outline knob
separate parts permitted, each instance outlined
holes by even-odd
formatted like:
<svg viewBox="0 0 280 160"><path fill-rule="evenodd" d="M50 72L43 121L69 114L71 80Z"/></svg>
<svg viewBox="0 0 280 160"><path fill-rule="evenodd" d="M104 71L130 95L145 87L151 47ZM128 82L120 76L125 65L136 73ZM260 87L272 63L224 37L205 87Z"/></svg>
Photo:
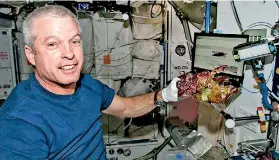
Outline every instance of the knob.
<svg viewBox="0 0 280 160"><path fill-rule="evenodd" d="M279 115L277 111L273 111L269 114L271 115L271 119L274 121L278 121L279 119Z"/></svg>
<svg viewBox="0 0 280 160"><path fill-rule="evenodd" d="M234 128L235 126L235 121L232 119L227 119L225 123L225 126L230 129Z"/></svg>
<svg viewBox="0 0 280 160"><path fill-rule="evenodd" d="M183 45L178 45L175 49L175 53L180 56L184 56L186 52L186 47Z"/></svg>
<svg viewBox="0 0 280 160"><path fill-rule="evenodd" d="M124 156L130 156L131 154L131 150L129 149L124 150L124 154L123 152Z"/></svg>
<svg viewBox="0 0 280 160"><path fill-rule="evenodd" d="M124 15L123 13L123 20L128 20L129 19L129 15L125 13Z"/></svg>
<svg viewBox="0 0 280 160"><path fill-rule="evenodd" d="M120 148L118 149L117 150L118 155L119 154L123 154L123 150L124 149Z"/></svg>
<svg viewBox="0 0 280 160"><path fill-rule="evenodd" d="M113 155L114 154L114 150L112 149L110 149L109 152L110 155Z"/></svg>

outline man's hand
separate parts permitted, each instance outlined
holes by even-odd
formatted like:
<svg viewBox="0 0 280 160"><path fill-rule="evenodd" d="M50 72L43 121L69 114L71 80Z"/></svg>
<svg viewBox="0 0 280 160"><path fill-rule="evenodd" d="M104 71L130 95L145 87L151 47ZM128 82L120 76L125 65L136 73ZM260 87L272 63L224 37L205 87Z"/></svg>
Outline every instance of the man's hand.
<svg viewBox="0 0 280 160"><path fill-rule="evenodd" d="M175 78L174 78L168 86L162 90L162 97L165 102L173 102L178 101L178 94L177 81L178 81L181 79L177 77Z"/></svg>

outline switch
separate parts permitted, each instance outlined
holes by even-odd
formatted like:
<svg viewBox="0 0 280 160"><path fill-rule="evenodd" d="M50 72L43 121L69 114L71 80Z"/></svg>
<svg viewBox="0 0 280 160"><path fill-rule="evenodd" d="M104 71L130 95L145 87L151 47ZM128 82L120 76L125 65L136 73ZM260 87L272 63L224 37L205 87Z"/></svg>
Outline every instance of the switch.
<svg viewBox="0 0 280 160"><path fill-rule="evenodd" d="M110 155L113 155L114 154L114 150L112 149L110 149L109 152Z"/></svg>

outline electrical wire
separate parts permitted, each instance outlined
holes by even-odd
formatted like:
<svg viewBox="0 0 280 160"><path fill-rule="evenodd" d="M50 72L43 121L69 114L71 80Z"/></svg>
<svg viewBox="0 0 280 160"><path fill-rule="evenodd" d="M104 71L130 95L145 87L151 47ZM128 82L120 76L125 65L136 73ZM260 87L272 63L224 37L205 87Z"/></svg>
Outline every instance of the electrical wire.
<svg viewBox="0 0 280 160"><path fill-rule="evenodd" d="M120 127L124 124L124 120L122 120L119 126L114 130L110 132L110 133L114 134L115 132L118 136L118 131Z"/></svg>
<svg viewBox="0 0 280 160"><path fill-rule="evenodd" d="M225 148L229 153L228 144L226 140L226 139L225 135L226 137L225 132L225 127L223 133L223 139Z"/></svg>
<svg viewBox="0 0 280 160"><path fill-rule="evenodd" d="M225 108L225 112L227 112L231 109L232 105L232 104L234 100L238 95L234 95L234 96L231 101L227 108Z"/></svg>
<svg viewBox="0 0 280 160"><path fill-rule="evenodd" d="M274 62L271 67L271 70L267 78L266 79L266 85L268 83L273 73L274 69L274 67L275 63ZM256 94L261 92L259 91L252 91L246 88L242 85L241 87L247 91L253 94ZM273 61L275 62L276 60L274 56Z"/></svg>
<svg viewBox="0 0 280 160"><path fill-rule="evenodd" d="M192 61L182 57L183 56L179 56L180 58L186 61L191 62L192 62Z"/></svg>
<svg viewBox="0 0 280 160"><path fill-rule="evenodd" d="M278 0L275 0L275 2L278 8L279 8L279 4Z"/></svg>
<svg viewBox="0 0 280 160"><path fill-rule="evenodd" d="M131 134L139 130L144 128L145 127L147 126L144 126L140 127L128 133ZM118 138L108 143L111 144L121 139L123 137L118 137Z"/></svg>
<svg viewBox="0 0 280 160"><path fill-rule="evenodd" d="M279 39L279 35L277 35L273 37L262 38L262 40L273 41L277 39L278 37ZM276 44L275 42L274 45Z"/></svg>
<svg viewBox="0 0 280 160"><path fill-rule="evenodd" d="M246 88L242 85L242 88L249 92L253 94L259 93L261 91L250 91L250 90Z"/></svg>
<svg viewBox="0 0 280 160"><path fill-rule="evenodd" d="M156 139L158 137L154 134L156 133L154 131L153 138L154 139ZM155 130L154 124L153 126L152 124L153 130Z"/></svg>
<svg viewBox="0 0 280 160"><path fill-rule="evenodd" d="M101 52L103 52L97 55L95 55L95 57L99 57L101 55L105 52L111 50L121 47L122 47L126 46L131 45L139 42L137 41L135 42L134 42L122 45L116 47L112 47L107 49L101 50L94 52L93 53L93 54ZM92 46L92 48L96 48L94 47Z"/></svg>
<svg viewBox="0 0 280 160"><path fill-rule="evenodd" d="M110 145L110 133L109 134L108 137L108 141ZM108 125L107 129L108 131L109 132L110 132L110 128L109 124ZM109 115L107 115L108 119L107 118L108 122L109 123L110 118L109 119Z"/></svg>
<svg viewBox="0 0 280 160"><path fill-rule="evenodd" d="M133 14L130 15L137 18L145 18L150 19L152 17L145 16L141 16Z"/></svg>
<svg viewBox="0 0 280 160"><path fill-rule="evenodd" d="M229 157L230 157L236 153L233 152L231 153L228 147L230 146L228 143L226 136L226 130L224 127L223 133L223 137L224 145L230 155ZM235 132L232 133L236 136Z"/></svg>
<svg viewBox="0 0 280 160"><path fill-rule="evenodd" d="M267 24L255 24L257 25L253 25L244 30L242 30L241 34L245 34L243 33L255 27L260 26L265 26L271 29L273 28L269 25Z"/></svg>
<svg viewBox="0 0 280 160"><path fill-rule="evenodd" d="M123 66L128 64L132 62L132 60L130 60L126 62L121 64L115 65L106 65L107 68L111 68ZM101 75L99 74L102 70L102 67L106 66L103 64L100 66L100 68L97 73L96 75L99 76ZM111 75L111 74L107 76L109 77L113 75ZM118 73L116 74L120 75L122 74ZM126 75L128 74L124 74L122 75Z"/></svg>
<svg viewBox="0 0 280 160"><path fill-rule="evenodd" d="M247 27L249 27L253 25L261 24L265 24L270 26L273 27L273 25L267 22L255 22L251 24Z"/></svg>
<svg viewBox="0 0 280 160"><path fill-rule="evenodd" d="M152 37L144 39L140 39L143 40L148 40L155 39L158 35L162 35L167 31L165 30L161 32L156 34ZM136 22L132 19L134 18L131 18L132 26L136 28L138 27L135 27L135 24L145 24L147 23L142 23ZM153 32L157 31L157 29L153 29L150 33L146 34L149 35L153 34ZM134 34L133 37L134 39L138 39L134 37Z"/></svg>
<svg viewBox="0 0 280 160"><path fill-rule="evenodd" d="M122 30L124 27L123 25L118 33L118 35L117 35L112 47L109 48L114 48L116 43L119 39L120 34ZM101 67L105 66L104 65L103 63L100 68L100 69L96 75L99 75L100 70L101 72ZM109 53L105 55L110 55L113 49L110 49ZM108 30L108 24L106 25L107 27L106 26L107 29L107 33L109 33ZM107 37L107 46L108 44L108 40L109 42L108 38L108 34ZM101 55L100 53L98 56ZM107 47L108 49L108 46Z"/></svg>
<svg viewBox="0 0 280 160"><path fill-rule="evenodd" d="M132 60L128 61L125 63L117 65L113 65L107 66L105 67L111 68L118 67L126 65L131 62L131 61ZM145 77L147 72L150 68L150 66L149 66L143 76L144 77ZM128 75L126 74L116 73L118 74L116 75ZM150 63L154 62L156 61L150 61ZM114 76L112 75L110 74L110 76ZM100 68L99 72L101 70ZM101 67L103 66L102 64ZM99 75L99 74L98 73L98 75Z"/></svg>
<svg viewBox="0 0 280 160"><path fill-rule="evenodd" d="M121 32L124 27L123 25L120 30L114 43L113 42L113 46L110 48L115 47L116 42L120 39L119 38ZM109 41L108 36L108 34L106 38L107 42L107 49L108 47ZM103 65L101 66L99 71L98 71L96 75L98 76L100 71L102 70L101 67L105 64L101 64ZM108 136L108 142L110 145L110 133ZM107 34L108 32L109 34L108 29L108 23L106 23ZM93 68L94 68L94 65L93 65L89 73L91 73ZM112 48L108 54L109 56L111 54L112 50ZM109 124L108 126L108 133L110 131ZM110 120L109 117L108 115L108 117L108 124Z"/></svg>
<svg viewBox="0 0 280 160"><path fill-rule="evenodd" d="M235 5L234 0L232 0L230 1L233 13L237 23L240 30L241 31L243 31L243 29L242 25L240 21L240 19L237 12Z"/></svg>
<svg viewBox="0 0 280 160"><path fill-rule="evenodd" d="M271 77L273 73L274 67L273 65L270 73L266 81L266 85L267 84Z"/></svg>
<svg viewBox="0 0 280 160"><path fill-rule="evenodd" d="M131 134L139 130L144 128L145 127L147 126L144 126L140 127L128 133Z"/></svg>
<svg viewBox="0 0 280 160"><path fill-rule="evenodd" d="M143 79L145 78L148 71L151 66L152 62L153 62L155 61L150 61L149 65L144 74ZM129 123L122 129L124 130L128 128L132 123L133 118L131 116ZM135 131L129 132L129 134L134 133L134 132L143 128L147 126L142 126L144 127L141 127L137 129L133 130ZM157 53L156 50L155 51L152 57L155 57L156 53ZM118 139L113 141L113 142L110 143L112 143L116 141L119 139L120 139L119 137ZM138 81L140 82L143 80Z"/></svg>
<svg viewBox="0 0 280 160"><path fill-rule="evenodd" d="M114 59L110 59L110 61L117 61L122 60L126 58L131 55L131 52L126 55L120 58ZM103 60L103 58L95 58L99 60ZM99 63L95 63L98 65L102 65L104 63L97 64Z"/></svg>
<svg viewBox="0 0 280 160"><path fill-rule="evenodd" d="M143 78L137 83L141 83L139 82L143 81L144 77L145 78L148 71L151 66L152 62L153 62L155 61L150 61L149 65L145 72ZM128 125L123 128L124 131L126 129L131 125L132 121L133 118L130 118L130 121ZM155 56L157 52L156 49L152 57L156 57Z"/></svg>
<svg viewBox="0 0 280 160"><path fill-rule="evenodd" d="M111 67L109 68L113 67L117 67L121 66L126 65L132 61L133 60L129 61L128 61L125 63L117 65L106 65L106 67ZM129 54L121 58L120 58L113 60L110 61L116 61L121 60L129 56L130 55L132 54L130 52ZM148 70L150 69L151 65L152 62L156 62L151 60L149 66L145 72L144 77L145 77ZM100 70L101 72L101 67L105 66L103 65L105 64L98 64L96 65L101 65L100 68L100 69L96 75L99 75ZM153 56L155 56L156 52L155 52ZM98 59L101 60L103 59Z"/></svg>
<svg viewBox="0 0 280 160"><path fill-rule="evenodd" d="M231 5L233 13L239 28L241 32L242 33L246 32L248 30L254 27L262 25L262 26L266 26L272 29L273 25L269 24L271 23L263 22L256 22L252 24L249 25L247 29L244 30L239 17L235 6L234 0L229 1L231 2Z"/></svg>
<svg viewBox="0 0 280 160"><path fill-rule="evenodd" d="M130 5L131 6L133 6L133 4L138 2L138 0L133 1ZM130 2L130 0L127 1Z"/></svg>
<svg viewBox="0 0 280 160"><path fill-rule="evenodd" d="M98 57L103 54L107 51L109 51L109 53L105 55L110 55L113 49L115 49L115 48L129 45L134 44L139 42L135 42L128 44L127 44L120 46L115 47L116 42L120 39L119 38L121 32L124 27L122 27L118 34L116 39L115 42L114 42L112 47L101 51L97 51L94 53L102 52L100 53L99 54L94 56L95 58ZM147 69L144 74L144 78L143 76L144 79L149 69L150 68L153 61L150 61L150 63ZM129 56L130 55L132 54L130 53L125 56L124 57L112 60L110 61L117 61L125 58ZM154 38L159 35L164 33L166 30L162 32L154 35L152 38L146 39L147 40L153 39ZM132 61L130 61L124 64L118 65L111 66L113 65L107 66L110 67L115 67L124 65L130 62ZM111 142L110 143L109 137L108 135L108 142L109 144L114 142L121 138L121 137ZM132 119L131 117L129 124L123 128L125 129L132 123ZM147 126L143 126L143 127L137 129L129 133L130 134ZM99 72L102 70L100 69L96 75L99 75ZM108 35L107 36L107 45L108 43ZM154 54L155 56L156 52L156 50ZM94 67L93 67L90 72L91 72ZM101 65L101 66L102 67L104 64ZM107 25L107 29L108 30L108 27ZM92 48L94 48L93 45ZM100 57L99 60L101 60ZM108 25L107 22L106 24ZM118 130L119 126L117 129ZM109 132L109 127L108 130ZM107 33L109 32L107 31ZM109 119L108 120L109 122Z"/></svg>
<svg viewBox="0 0 280 160"><path fill-rule="evenodd" d="M186 39L186 42L190 44L192 48L194 46L193 42L190 41Z"/></svg>
<svg viewBox="0 0 280 160"><path fill-rule="evenodd" d="M249 92L253 94L260 93L260 91L250 91L250 90L246 88L242 85L242 88ZM270 73L266 81L267 84L270 79L273 72L273 65Z"/></svg>
<svg viewBox="0 0 280 160"><path fill-rule="evenodd" d="M131 116L129 123L122 129L124 130L128 128L132 123L132 119L133 119Z"/></svg>

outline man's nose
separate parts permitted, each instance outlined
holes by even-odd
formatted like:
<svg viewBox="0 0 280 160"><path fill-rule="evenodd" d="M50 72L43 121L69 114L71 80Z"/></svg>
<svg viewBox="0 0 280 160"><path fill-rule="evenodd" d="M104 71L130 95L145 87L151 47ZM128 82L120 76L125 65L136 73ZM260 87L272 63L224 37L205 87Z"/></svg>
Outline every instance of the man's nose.
<svg viewBox="0 0 280 160"><path fill-rule="evenodd" d="M75 55L71 46L67 44L65 45L64 46L61 52L61 58L73 59L75 56Z"/></svg>

